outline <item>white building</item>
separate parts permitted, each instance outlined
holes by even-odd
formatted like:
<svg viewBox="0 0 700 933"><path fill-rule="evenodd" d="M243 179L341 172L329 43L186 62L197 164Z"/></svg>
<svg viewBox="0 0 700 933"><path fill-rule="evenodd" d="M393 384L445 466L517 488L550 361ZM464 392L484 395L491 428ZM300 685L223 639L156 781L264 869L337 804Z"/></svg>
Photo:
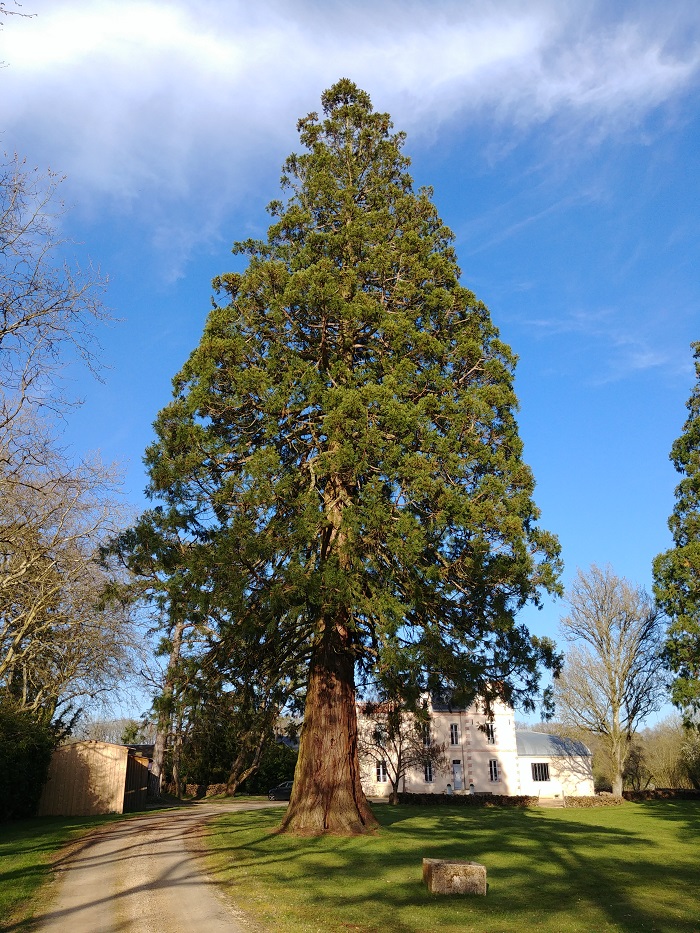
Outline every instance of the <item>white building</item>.
<svg viewBox="0 0 700 933"><path fill-rule="evenodd" d="M519 729L516 733L520 794L545 797L590 796L594 794L591 752L582 742L550 734L523 731Z"/></svg>
<svg viewBox="0 0 700 933"><path fill-rule="evenodd" d="M432 702L431 707L430 736L435 743L444 746L448 769L443 772L431 765L412 769L401 779L399 790L411 793L488 793L504 795L530 795L547 798L594 795L591 751L582 743L548 734L516 731L513 709L500 702L494 703L490 717L478 702L468 709L457 709ZM377 754L367 755L361 761L363 789L368 796L387 797L391 790L389 767ZM358 707L359 728L368 728L368 721Z"/></svg>

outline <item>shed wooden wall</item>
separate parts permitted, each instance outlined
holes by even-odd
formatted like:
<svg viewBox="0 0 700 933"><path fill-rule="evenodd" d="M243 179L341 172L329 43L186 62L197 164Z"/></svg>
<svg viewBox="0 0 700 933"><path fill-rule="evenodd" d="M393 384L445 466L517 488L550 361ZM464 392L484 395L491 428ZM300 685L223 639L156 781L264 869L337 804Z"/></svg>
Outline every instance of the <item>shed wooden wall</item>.
<svg viewBox="0 0 700 933"><path fill-rule="evenodd" d="M145 756L130 754L128 759L124 797L123 812L132 812L144 809L147 803L149 770L149 759Z"/></svg>
<svg viewBox="0 0 700 933"><path fill-rule="evenodd" d="M92 815L123 812L127 769L128 747L93 741L85 741L60 747L54 753L49 770L48 779L43 791L38 810L39 815Z"/></svg>

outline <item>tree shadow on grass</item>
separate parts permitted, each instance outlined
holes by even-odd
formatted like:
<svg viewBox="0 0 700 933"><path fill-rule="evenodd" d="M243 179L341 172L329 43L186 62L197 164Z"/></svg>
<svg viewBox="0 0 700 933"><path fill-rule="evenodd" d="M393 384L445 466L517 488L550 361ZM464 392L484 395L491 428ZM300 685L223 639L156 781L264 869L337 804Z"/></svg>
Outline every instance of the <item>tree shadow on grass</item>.
<svg viewBox="0 0 700 933"><path fill-rule="evenodd" d="M191 897L199 897L202 889L213 888L213 882L199 874L183 841L208 814L200 817L198 811L187 809L140 816L99 827L65 847L51 863L56 872L54 895L66 890L68 897L43 898L32 920L22 919L20 914L0 922L0 929L9 932L30 929L70 930L74 927L99 931L108 929L114 933L126 933L133 928L132 917L137 909L142 909L163 891L178 904ZM28 869L20 869L20 876L28 877ZM150 920L146 919L143 924L149 927Z"/></svg>
<svg viewBox="0 0 700 933"><path fill-rule="evenodd" d="M608 810L576 817L564 811L457 811L444 808L389 807L376 809L383 828L377 835L350 839L327 837L301 838L275 835L268 818L262 827L254 814L238 814L219 837L215 849L263 885L281 884L294 890L306 880L306 888L299 902L332 917L351 919L371 915L375 923L400 933L431 929L437 900L420 883L422 857L464 858L485 863L490 886L488 898L440 898L441 927L446 929L503 930L526 928L586 930L607 928L633 933L649 930L697 933L697 915L690 902L698 881L689 846L687 859L669 859L669 839L656 843L652 826L639 833L632 818L610 819ZM219 875L235 881L235 869L221 868ZM679 811L679 822L688 818ZM676 833L673 824L665 832Z"/></svg>
<svg viewBox="0 0 700 933"><path fill-rule="evenodd" d="M658 819L675 825L675 830L684 837L697 842L700 838L700 800L662 800L639 801L631 804L639 814L652 819Z"/></svg>

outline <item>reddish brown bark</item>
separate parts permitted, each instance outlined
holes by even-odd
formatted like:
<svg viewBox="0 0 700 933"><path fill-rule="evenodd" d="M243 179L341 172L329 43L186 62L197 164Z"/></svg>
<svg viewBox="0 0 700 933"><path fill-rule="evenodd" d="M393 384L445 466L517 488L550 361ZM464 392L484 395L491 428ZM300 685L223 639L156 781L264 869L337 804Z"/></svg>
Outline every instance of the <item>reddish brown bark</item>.
<svg viewBox="0 0 700 933"><path fill-rule="evenodd" d="M279 831L303 835L317 835L328 833L355 835L372 831L378 824L366 799L360 783L354 679L354 659L347 632L341 624L331 624L322 634L311 662L304 720L291 800Z"/></svg>

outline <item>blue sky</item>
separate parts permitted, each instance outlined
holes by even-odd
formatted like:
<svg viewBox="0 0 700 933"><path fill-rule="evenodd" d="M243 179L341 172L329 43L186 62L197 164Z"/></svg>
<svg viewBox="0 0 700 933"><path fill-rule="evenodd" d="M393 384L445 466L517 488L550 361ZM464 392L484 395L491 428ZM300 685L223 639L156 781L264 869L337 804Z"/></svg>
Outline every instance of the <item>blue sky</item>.
<svg viewBox="0 0 700 933"><path fill-rule="evenodd" d="M100 385L78 371L67 373L84 404L66 423L65 442L124 464L126 496L139 509L146 480L141 461L156 413L170 398L170 381L198 340L210 305L211 277L234 268L231 242L266 231L266 203L277 196L281 162L297 145L295 121L318 106L321 91L343 75L355 80L408 136L406 147L417 184L432 184L442 218L454 231L464 283L489 305L495 322L520 359L516 381L526 458L534 470L543 525L560 536L568 581L580 567L609 562L617 572L650 588L650 560L671 541L666 525L677 478L667 457L672 441L680 433L693 378L689 343L700 338L700 171L700 18L695 0L632 3L543 0L483 2L261 0L251 9L240 1L21 0L25 18L7 17L0 39L0 145L67 176L61 191L70 211L61 221L74 257L100 266L110 280L106 300L118 322L100 335L108 368ZM562 604L548 604L543 612L526 614L533 631L554 635Z"/></svg>

